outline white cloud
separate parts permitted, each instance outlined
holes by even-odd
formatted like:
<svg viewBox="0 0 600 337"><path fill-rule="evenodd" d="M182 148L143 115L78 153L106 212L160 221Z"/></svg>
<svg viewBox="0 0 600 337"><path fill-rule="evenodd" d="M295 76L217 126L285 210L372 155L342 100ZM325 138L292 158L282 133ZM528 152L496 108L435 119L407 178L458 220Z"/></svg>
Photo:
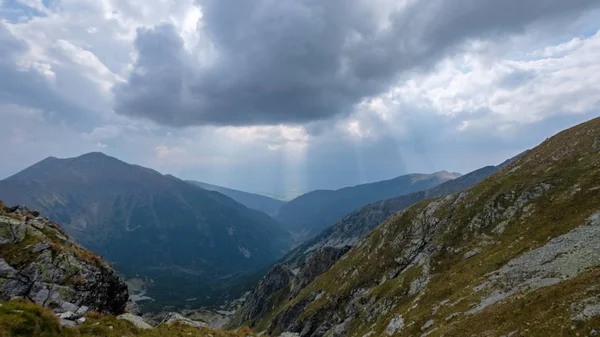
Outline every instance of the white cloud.
<svg viewBox="0 0 600 337"><path fill-rule="evenodd" d="M470 118L479 119L482 113L488 118L507 123L533 123L559 114L580 114L600 109L600 62L600 31L593 36L586 38L576 37L564 43L529 52L528 55L535 58L523 60L514 60L507 58L496 59L492 62L482 59L476 54L469 54L445 60L432 72L419 76L415 76L391 90L393 96L388 100L394 100L398 103L431 108L441 115L460 116L467 119L462 129L466 129Z"/></svg>
<svg viewBox="0 0 600 337"><path fill-rule="evenodd" d="M280 145L290 144L294 144L298 146L304 146L310 141L310 137L303 127L295 126L277 125L279 126L261 126L239 127L228 127L218 128L217 132L222 133L233 140L242 144L256 142L266 144L269 149L272 150L278 149Z"/></svg>

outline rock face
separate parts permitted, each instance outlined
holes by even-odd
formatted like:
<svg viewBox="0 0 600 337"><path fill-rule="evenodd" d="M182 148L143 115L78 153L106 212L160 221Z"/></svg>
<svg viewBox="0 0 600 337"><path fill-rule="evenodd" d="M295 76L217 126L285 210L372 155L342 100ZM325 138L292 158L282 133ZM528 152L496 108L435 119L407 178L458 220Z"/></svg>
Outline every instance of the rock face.
<svg viewBox="0 0 600 337"><path fill-rule="evenodd" d="M268 303L270 298L289 284L293 280L294 276L291 270L285 266L281 265L274 265L259 285L249 297L247 301L246 308L244 311L243 321L249 320L255 317L262 317L268 309Z"/></svg>
<svg viewBox="0 0 600 337"><path fill-rule="evenodd" d="M128 298L127 286L116 274L112 268L98 256L84 249L63 233L58 225L44 218L35 217L28 209L22 206L9 208L0 203L0 299L7 300L16 297L23 297L49 308L58 313L62 313L63 319L77 319L90 310L111 314L119 314L123 312Z"/></svg>
<svg viewBox="0 0 600 337"><path fill-rule="evenodd" d="M266 313L267 334L295 333L302 337L339 336L355 337L392 335L397 336L586 336L597 333L600 326L600 234L600 155L595 146L600 133L600 117L556 135L475 186L445 197L418 203L394 215L365 237L326 272L318 276L298 293L290 292L287 301Z"/></svg>

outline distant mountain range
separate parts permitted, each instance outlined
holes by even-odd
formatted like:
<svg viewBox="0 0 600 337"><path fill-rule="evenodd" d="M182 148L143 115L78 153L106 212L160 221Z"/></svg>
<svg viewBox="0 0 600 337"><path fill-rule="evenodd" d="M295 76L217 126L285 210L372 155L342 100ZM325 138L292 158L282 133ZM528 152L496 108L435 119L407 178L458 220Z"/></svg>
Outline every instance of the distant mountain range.
<svg viewBox="0 0 600 337"><path fill-rule="evenodd" d="M516 160L526 152L524 152L496 166L486 166L452 180L448 181L426 190L411 193L388 199L375 202L350 213L324 230L317 236L305 242L290 252L281 261L294 267L299 261L305 260L308 255L324 247L342 248L348 246L353 246L363 237L392 215L415 203L425 200L444 196L461 191L474 185Z"/></svg>
<svg viewBox="0 0 600 337"><path fill-rule="evenodd" d="M445 196L473 186L519 158L522 154L495 166L487 166L443 183L429 189L415 192L384 200L378 201L351 212L324 230L316 236L300 245L287 254L268 272L260 284L248 298L248 305L237 313L235 322L256 326L260 329L265 329L270 322L260 318L264 313L282 305L287 298L276 296L284 289L293 289L293 293L297 294L313 280L325 272L345 254L349 249L353 247L370 232L394 214L414 204L427 199Z"/></svg>
<svg viewBox="0 0 600 337"><path fill-rule="evenodd" d="M267 214L273 215L287 202L258 194L241 191L224 187L201 182L195 181L187 181L207 190L219 192L252 209L258 210Z"/></svg>
<svg viewBox="0 0 600 337"><path fill-rule="evenodd" d="M431 174L414 174L404 175L393 179L343 188L338 190L318 190L304 194L290 201L281 207L275 218L291 231L297 234L297 241L312 237L318 234L324 229L352 211L374 202L418 191L425 190L461 176L459 174L442 171Z"/></svg>
<svg viewBox="0 0 600 337"><path fill-rule="evenodd" d="M40 210L52 219L61 223L68 234L88 248L114 263L116 270L129 275L153 280L149 295L157 299L160 304L182 303L189 298L198 297L198 304L211 303L229 295L224 289L236 288L231 283L239 282L238 273L255 272L257 268L265 268L290 249L290 233L264 213L250 209L220 193L200 188L172 176L163 175L151 169L129 164L101 153L90 153L76 158L61 159L50 157L0 182L0 199L9 204L24 204Z"/></svg>

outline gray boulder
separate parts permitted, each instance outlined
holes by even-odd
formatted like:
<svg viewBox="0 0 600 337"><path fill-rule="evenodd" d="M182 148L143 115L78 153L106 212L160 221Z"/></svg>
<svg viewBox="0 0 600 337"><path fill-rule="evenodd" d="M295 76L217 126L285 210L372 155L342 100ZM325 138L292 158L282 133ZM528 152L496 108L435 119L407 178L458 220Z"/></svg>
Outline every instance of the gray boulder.
<svg viewBox="0 0 600 337"><path fill-rule="evenodd" d="M181 315L177 313L171 312L170 311L159 325L166 325L170 326L176 324L184 325L189 326L200 329L201 328L205 328L208 326L206 323L192 320Z"/></svg>
<svg viewBox="0 0 600 337"><path fill-rule="evenodd" d="M140 329L152 329L153 327L149 324L141 317L129 313L125 313L118 316L117 315L117 319L125 320L131 323L135 326Z"/></svg>

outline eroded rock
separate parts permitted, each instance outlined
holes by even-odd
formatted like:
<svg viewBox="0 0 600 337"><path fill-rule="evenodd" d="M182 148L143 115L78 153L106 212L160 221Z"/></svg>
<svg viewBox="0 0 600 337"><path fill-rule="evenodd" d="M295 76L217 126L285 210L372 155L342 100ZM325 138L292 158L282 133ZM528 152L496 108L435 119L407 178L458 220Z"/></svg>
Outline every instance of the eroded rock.
<svg viewBox="0 0 600 337"><path fill-rule="evenodd" d="M131 323L135 326L140 329L152 329L153 327L145 321L142 317L134 315L129 313L125 313L118 316L117 315L117 319L125 320Z"/></svg>
<svg viewBox="0 0 600 337"><path fill-rule="evenodd" d="M204 328L208 326L206 323L192 320L183 316L180 314L174 312L170 312L164 318L159 325L166 325L170 326L176 324L184 325L189 326L200 329L200 328Z"/></svg>
<svg viewBox="0 0 600 337"><path fill-rule="evenodd" d="M0 242L3 246L3 254L0 258L0 299L7 300L14 297L22 297L52 309L58 313L72 312L75 318L81 317L88 309L108 314L119 314L123 312L128 296L127 287L110 266L99 257L83 248L65 236L56 225L43 218L34 218L24 206L0 210ZM22 220L16 219L17 214Z"/></svg>

